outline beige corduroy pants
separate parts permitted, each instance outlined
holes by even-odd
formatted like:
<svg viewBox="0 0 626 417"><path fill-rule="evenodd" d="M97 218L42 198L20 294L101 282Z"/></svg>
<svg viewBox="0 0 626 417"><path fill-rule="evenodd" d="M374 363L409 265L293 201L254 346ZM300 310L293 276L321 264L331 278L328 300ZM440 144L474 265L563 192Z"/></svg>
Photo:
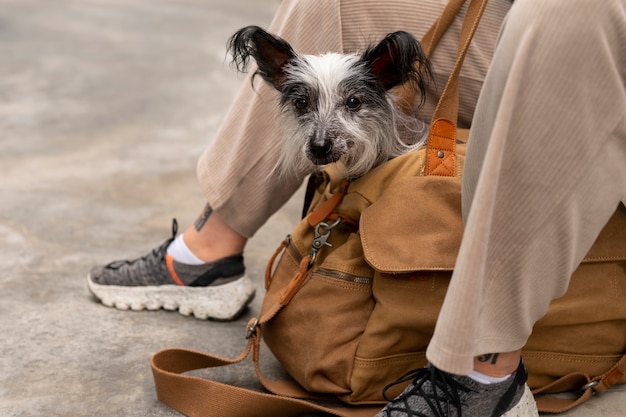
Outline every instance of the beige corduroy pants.
<svg viewBox="0 0 626 417"><path fill-rule="evenodd" d="M464 374L471 370L474 356L485 353L512 351L523 346L534 324L545 312L550 301L564 292L571 274L626 193L626 97L624 90L626 27L624 0L515 0L490 0L466 59L461 76L459 126L473 126L464 174L463 199L466 228L456 268L428 353L429 360L445 371ZM198 162L198 176L209 203L230 226L248 238L297 190L304 176L280 180L270 175L283 140L287 140L280 128L277 93L257 79L255 92L245 81L218 133ZM347 52L357 51L391 31L407 30L419 38L440 14L447 0L379 1L361 0L339 1L303 0L282 2L270 30L290 41L298 53ZM436 82L429 86L425 104L419 112L428 122L455 59L461 21L458 17L432 56ZM499 31L510 8L500 39Z"/></svg>

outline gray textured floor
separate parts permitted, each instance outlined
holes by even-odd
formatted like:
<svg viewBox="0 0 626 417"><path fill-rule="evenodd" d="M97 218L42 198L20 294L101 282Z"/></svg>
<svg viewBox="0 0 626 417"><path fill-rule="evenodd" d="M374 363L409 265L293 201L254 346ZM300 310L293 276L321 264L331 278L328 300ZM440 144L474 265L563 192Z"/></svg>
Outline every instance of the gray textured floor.
<svg viewBox="0 0 626 417"><path fill-rule="evenodd" d="M54 0L0 0L0 248L2 252L0 286L0 416L178 416L156 400L148 361L152 353L164 347L183 346L234 357L244 345L244 325L260 306L259 296L239 320L232 323L205 322L166 312L124 312L104 307L91 298L84 282L90 265L143 254L170 236L170 220L175 215L184 226L194 220L204 204L194 174L196 159L216 129L242 80L224 62L226 40L235 30L250 23L267 26L278 3L274 0ZM265 261L298 216L300 196L295 198L258 233L246 250L246 262L251 275L260 287ZM571 416L621 416L626 405L626 394L623 388L566 415ZM250 366L214 373L223 381L258 388ZM263 366L270 375L280 373L271 360Z"/></svg>

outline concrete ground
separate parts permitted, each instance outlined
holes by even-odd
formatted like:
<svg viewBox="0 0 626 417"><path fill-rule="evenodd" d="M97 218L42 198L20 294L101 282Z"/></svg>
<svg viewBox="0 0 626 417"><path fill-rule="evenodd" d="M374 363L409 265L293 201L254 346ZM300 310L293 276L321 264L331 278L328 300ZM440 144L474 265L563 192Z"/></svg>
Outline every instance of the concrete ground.
<svg viewBox="0 0 626 417"><path fill-rule="evenodd" d="M204 203L195 178L195 161L214 133L242 80L225 62L225 41L236 29L249 24L268 25L278 0L0 0L0 249L3 254L0 263L0 349L0 416L175 416L180 415L157 401L149 367L150 355L163 348L177 346L199 349L234 358L244 346L244 325L259 309L262 297L261 282L265 261L299 216L299 195L268 222L247 247L246 262L250 274L259 287L260 295L235 323L202 321L169 312L126 312L108 308L95 301L86 290L86 275L91 265L143 254L170 236L170 221L175 215L183 226L195 220ZM621 416L626 406L626 391L620 388L569 413L567 417ZM250 364L210 374L223 381L258 389ZM282 374L270 357L263 366L269 376Z"/></svg>

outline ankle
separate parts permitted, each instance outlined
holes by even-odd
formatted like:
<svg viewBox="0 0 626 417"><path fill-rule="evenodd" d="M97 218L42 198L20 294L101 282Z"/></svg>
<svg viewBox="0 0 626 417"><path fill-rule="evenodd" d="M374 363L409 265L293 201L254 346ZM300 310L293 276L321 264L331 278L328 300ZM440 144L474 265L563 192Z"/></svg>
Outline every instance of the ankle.
<svg viewBox="0 0 626 417"><path fill-rule="evenodd" d="M228 256L241 254L247 242L247 238L241 235L225 223L214 213L199 230L193 225L188 227L183 234L185 243L191 252L197 257L205 262L211 262Z"/></svg>
<svg viewBox="0 0 626 417"><path fill-rule="evenodd" d="M205 263L205 261L197 257L189 248L186 243L184 238L184 234L177 236L169 245L167 248L167 254L171 256L178 262L189 265L200 265Z"/></svg>
<svg viewBox="0 0 626 417"><path fill-rule="evenodd" d="M513 373L517 370L521 357L521 350L510 352L496 353L481 355L474 358L474 370L488 376L498 378L505 377Z"/></svg>

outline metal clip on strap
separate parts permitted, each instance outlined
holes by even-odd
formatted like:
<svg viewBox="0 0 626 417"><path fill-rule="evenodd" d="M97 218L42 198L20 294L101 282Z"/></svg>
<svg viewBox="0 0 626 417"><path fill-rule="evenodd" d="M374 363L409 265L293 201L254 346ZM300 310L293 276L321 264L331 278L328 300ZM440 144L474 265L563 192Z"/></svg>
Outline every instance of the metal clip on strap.
<svg viewBox="0 0 626 417"><path fill-rule="evenodd" d="M332 229L339 225L342 219L339 216L333 223L329 224L323 221L319 223L315 226L314 231L315 235L313 240L311 249L309 253L310 259L309 263L309 267L313 265L317 254L320 249L324 246L333 246L328 240L331 233Z"/></svg>

